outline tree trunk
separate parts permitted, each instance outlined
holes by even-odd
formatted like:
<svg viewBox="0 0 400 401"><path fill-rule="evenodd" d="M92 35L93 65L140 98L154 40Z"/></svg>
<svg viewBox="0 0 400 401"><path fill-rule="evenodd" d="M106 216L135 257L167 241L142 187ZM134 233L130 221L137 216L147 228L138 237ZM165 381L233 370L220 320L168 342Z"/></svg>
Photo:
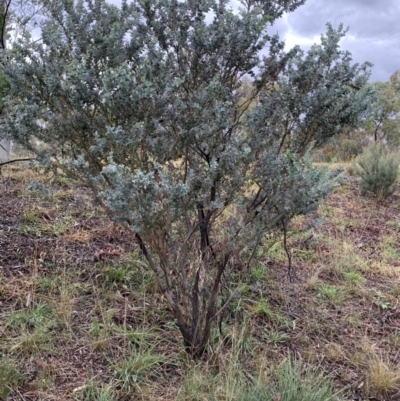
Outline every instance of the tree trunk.
<svg viewBox="0 0 400 401"><path fill-rule="evenodd" d="M6 162L10 160L11 142L12 141L6 140L1 140L0 143L0 162ZM0 120L4 118L4 116L0 115Z"/></svg>
<svg viewBox="0 0 400 401"><path fill-rule="evenodd" d="M4 58L4 53L6 46L6 25L8 21L9 11L11 3L11 0L0 0L0 59ZM7 162L10 160L11 142L10 140L2 139L0 142L0 162ZM4 110L0 110L0 122L3 122L5 118Z"/></svg>

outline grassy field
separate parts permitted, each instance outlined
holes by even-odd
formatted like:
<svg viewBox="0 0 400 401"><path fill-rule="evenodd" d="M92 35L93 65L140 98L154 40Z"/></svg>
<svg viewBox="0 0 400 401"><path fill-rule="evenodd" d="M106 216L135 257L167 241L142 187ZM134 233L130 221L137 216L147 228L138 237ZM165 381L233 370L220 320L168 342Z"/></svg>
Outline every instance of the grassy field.
<svg viewBox="0 0 400 401"><path fill-rule="evenodd" d="M290 244L297 280L290 284L287 274L287 261L281 243L259 252L257 265L251 271L241 297L233 301L222 325L223 338L213 334L206 361L193 361L188 358L180 341L180 334L145 262L141 259L132 234L102 218L90 202L88 190L60 177L55 179L56 186L52 192L29 191L28 183L33 180L46 181L35 172L7 165L0 183L0 400L79 400L83 401L152 400L202 401L221 400L259 401L263 400L286 401L283 388L292 378L295 386L324 387L326 376L335 391L343 390L334 400L400 400L400 186L384 205L377 205L373 199L361 197L355 180L349 177L321 204L314 216L298 217L292 223ZM245 395L255 380L262 384L271 394L254 398ZM312 220L322 216L320 225L308 231L303 230ZM293 368L287 360L296 361Z"/></svg>

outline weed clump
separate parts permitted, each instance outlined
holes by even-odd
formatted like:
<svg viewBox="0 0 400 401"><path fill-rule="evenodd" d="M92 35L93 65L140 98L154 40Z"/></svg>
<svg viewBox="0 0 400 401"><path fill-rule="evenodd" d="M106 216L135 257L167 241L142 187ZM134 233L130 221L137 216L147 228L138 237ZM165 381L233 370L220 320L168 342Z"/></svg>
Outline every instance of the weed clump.
<svg viewBox="0 0 400 401"><path fill-rule="evenodd" d="M387 151L380 143L367 149L366 152L357 159L354 166L354 172L359 178L360 186L362 195L371 194L380 202L384 201L389 196L394 193L394 187L398 174L399 163L395 156Z"/></svg>

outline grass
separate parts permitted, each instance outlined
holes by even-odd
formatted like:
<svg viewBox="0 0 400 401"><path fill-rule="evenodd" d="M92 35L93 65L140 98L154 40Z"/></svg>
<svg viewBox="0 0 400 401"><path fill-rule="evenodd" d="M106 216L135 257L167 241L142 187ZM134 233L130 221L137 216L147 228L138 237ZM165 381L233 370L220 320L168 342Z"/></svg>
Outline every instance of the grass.
<svg viewBox="0 0 400 401"><path fill-rule="evenodd" d="M395 237L389 236L385 235L387 236L382 236L380 239L379 245L378 245L380 250L382 254L382 259L385 263L393 259L395 259L399 257L399 255L397 249L398 244Z"/></svg>
<svg viewBox="0 0 400 401"><path fill-rule="evenodd" d="M155 281L129 233L100 217L88 201L88 191L61 177L53 192L44 193L25 190L29 180L46 181L35 172L7 168L0 183L6 191L6 196L0 196L0 208L9 211L6 224L9 231L0 231L0 243L9 249L5 257L0 254L0 356L0 398L35 400L53 399L113 401L119 400L212 401L323 401L327 400L346 401L359 398L383 400L393 399L399 390L400 334L399 317L400 275L399 256L400 232L397 224L400 211L399 189L386 205L377 207L375 200L360 197L356 182L350 179L327 198L313 216L297 216L288 228L295 236L287 238L298 280L290 284L287 274L287 261L281 241L259 250L256 263L242 278L242 297L234 299L225 311L224 320L212 329L212 338L203 361L192 361L186 355L179 333ZM323 222L308 232L302 231L314 218L324 217Z"/></svg>
<svg viewBox="0 0 400 401"><path fill-rule="evenodd" d="M13 313L8 317L7 322L8 325L14 327L19 327L27 329L32 328L38 328L44 324L46 320L48 320L52 312L50 306L40 301L36 306L28 308L25 310L17 311Z"/></svg>
<svg viewBox="0 0 400 401"><path fill-rule="evenodd" d="M349 270L351 271L343 272L343 276L344 280L353 283L361 283L365 282L365 278L362 275L362 274L354 270Z"/></svg>
<svg viewBox="0 0 400 401"><path fill-rule="evenodd" d="M332 381L310 369L303 369L301 361L292 361L288 360L283 362L276 372L274 379L264 384L256 382L249 386L240 393L236 401L324 401L335 400L339 393L334 391Z"/></svg>
<svg viewBox="0 0 400 401"><path fill-rule="evenodd" d="M129 347L129 352L126 359L120 361L114 365L115 376L121 386L123 392L130 393L133 388L137 389L141 392L142 386L147 385L156 380L159 374L158 367L164 363L166 359L163 355L158 355L155 351L155 344L151 345L142 345L138 346L134 345Z"/></svg>
<svg viewBox="0 0 400 401"><path fill-rule="evenodd" d="M92 382L77 388L75 392L75 397L73 398L77 401L117 401L117 396L115 388L115 384L111 383L111 384L104 385L100 383Z"/></svg>
<svg viewBox="0 0 400 401"><path fill-rule="evenodd" d="M369 361L369 368L366 379L365 391L366 395L371 397L374 396L383 399L388 399L400 390L400 366L394 366L389 362L385 362L380 358L376 357Z"/></svg>
<svg viewBox="0 0 400 401"><path fill-rule="evenodd" d="M22 331L19 336L14 339L10 348L10 352L15 355L20 356L24 356L37 355L43 353L48 353L55 352L55 349L53 348L51 330L52 329L51 325L44 325L46 326L39 327L30 332Z"/></svg>
<svg viewBox="0 0 400 401"><path fill-rule="evenodd" d="M265 331L263 337L268 344L279 344L287 342L290 337L289 333L271 328L272 329L266 330Z"/></svg>
<svg viewBox="0 0 400 401"><path fill-rule="evenodd" d="M39 236L42 235L59 236L67 232L73 222L72 216L69 214L65 214L61 216L54 217L51 215L55 213L54 208L35 207L27 206L21 212L20 219L20 223L17 229L19 233L26 235L35 235Z"/></svg>
<svg viewBox="0 0 400 401"><path fill-rule="evenodd" d="M318 289L318 295L322 296L321 297L333 300L337 300L338 298L338 289L335 287L330 285L324 284Z"/></svg>
<svg viewBox="0 0 400 401"><path fill-rule="evenodd" d="M23 376L20 371L17 367L14 361L13 361L8 357L3 354L0 358L0 399L6 399L6 397L20 386L23 382Z"/></svg>
<svg viewBox="0 0 400 401"><path fill-rule="evenodd" d="M264 281L265 277L265 268L264 264L258 264L251 270L251 274L252 278L255 282L259 282Z"/></svg>

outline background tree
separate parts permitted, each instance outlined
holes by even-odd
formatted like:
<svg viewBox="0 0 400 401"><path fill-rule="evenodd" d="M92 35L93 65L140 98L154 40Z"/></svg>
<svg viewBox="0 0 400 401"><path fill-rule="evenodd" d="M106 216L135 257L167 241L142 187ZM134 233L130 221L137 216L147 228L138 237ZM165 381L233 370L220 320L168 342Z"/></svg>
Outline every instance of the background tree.
<svg viewBox="0 0 400 401"><path fill-rule="evenodd" d="M372 84L375 94L374 99L371 105L371 111L365 123L365 127L366 133L373 136L375 142L382 141L384 138L391 145L400 145L400 95L399 72L395 72L388 82L377 82Z"/></svg>
<svg viewBox="0 0 400 401"><path fill-rule="evenodd" d="M346 128L355 125L367 104L360 89L367 80L367 66L352 65L350 53L339 50L339 42L346 31L328 26L327 34L306 55L298 47L285 54L278 37L268 35L267 28L279 17L303 4L304 0L243 0L239 10L232 11L228 2L212 0L137 0L123 3L120 9L101 0L76 1L55 0L45 5L48 17L42 28L41 40L34 40L27 33L15 43L4 63L3 71L11 85L9 103L13 111L8 123L13 139L38 155L38 162L48 167L56 167L91 187L95 198L113 220L128 226L133 233L164 297L172 310L188 351L195 356L202 355L209 339L211 327L240 287L232 288L233 270L244 280L258 248L268 238L280 235L294 215L310 212L331 187L328 175L306 163L306 154ZM245 92L238 90L246 75L253 79ZM267 46L265 57L259 54Z"/></svg>
<svg viewBox="0 0 400 401"><path fill-rule="evenodd" d="M4 52L6 44L6 24L10 10L11 0L1 0L0 3L0 59L4 58ZM11 144L9 139L2 139L2 136L0 132L0 161L9 161L10 148ZM7 86L7 82L2 75L0 78L0 99L1 103L4 98ZM0 115L0 125L4 131L4 118ZM2 112L4 105L0 104L0 113Z"/></svg>
<svg viewBox="0 0 400 401"><path fill-rule="evenodd" d="M7 41L9 36L14 36L14 38L26 30L34 28L38 24L40 12L42 8L40 0L0 0L0 60L4 57ZM8 162L11 150L11 141L4 128L4 121L5 105L4 100L9 86L7 81L4 76L0 76L0 162Z"/></svg>

